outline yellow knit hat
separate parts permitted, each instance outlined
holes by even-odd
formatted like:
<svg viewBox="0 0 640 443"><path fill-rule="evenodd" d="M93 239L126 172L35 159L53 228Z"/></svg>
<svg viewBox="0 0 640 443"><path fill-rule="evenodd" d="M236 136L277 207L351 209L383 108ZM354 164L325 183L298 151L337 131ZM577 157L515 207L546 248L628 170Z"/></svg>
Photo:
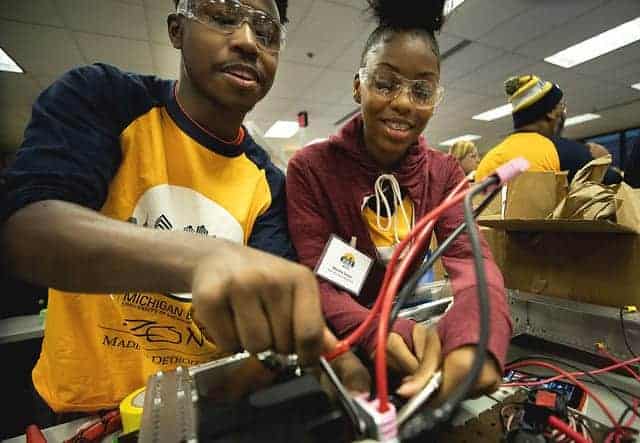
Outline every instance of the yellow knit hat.
<svg viewBox="0 0 640 443"><path fill-rule="evenodd" d="M505 81L505 91L509 97L509 101L513 107L512 113L515 127L519 127L536 121L549 112L559 103L564 94L558 86L550 82L541 80L539 77L530 74L516 77L512 77Z"/></svg>

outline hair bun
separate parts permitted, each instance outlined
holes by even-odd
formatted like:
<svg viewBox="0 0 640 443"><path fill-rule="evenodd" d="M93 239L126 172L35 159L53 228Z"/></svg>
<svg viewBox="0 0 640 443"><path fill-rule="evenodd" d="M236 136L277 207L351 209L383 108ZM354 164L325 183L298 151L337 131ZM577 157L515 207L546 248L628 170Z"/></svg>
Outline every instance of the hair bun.
<svg viewBox="0 0 640 443"><path fill-rule="evenodd" d="M445 0L367 0L369 5L380 25L385 26L402 29L406 29L421 28L433 33L440 30L444 23L444 17L443 12Z"/></svg>

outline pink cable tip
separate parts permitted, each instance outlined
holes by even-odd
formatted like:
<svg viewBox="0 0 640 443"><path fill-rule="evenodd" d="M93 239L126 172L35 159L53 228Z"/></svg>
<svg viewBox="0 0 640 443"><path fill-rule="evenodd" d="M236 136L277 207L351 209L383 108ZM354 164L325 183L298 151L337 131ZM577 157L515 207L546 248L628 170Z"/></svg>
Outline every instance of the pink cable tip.
<svg viewBox="0 0 640 443"><path fill-rule="evenodd" d="M500 185L503 185L515 177L529 169L530 163L525 159L521 157L518 157L501 166L496 170L494 174L498 176L500 180Z"/></svg>

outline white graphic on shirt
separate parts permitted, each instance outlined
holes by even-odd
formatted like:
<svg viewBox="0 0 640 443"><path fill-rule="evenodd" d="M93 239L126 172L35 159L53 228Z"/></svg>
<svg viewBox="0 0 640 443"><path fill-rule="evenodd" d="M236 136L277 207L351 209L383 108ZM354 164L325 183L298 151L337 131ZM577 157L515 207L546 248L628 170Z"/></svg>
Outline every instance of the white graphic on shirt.
<svg viewBox="0 0 640 443"><path fill-rule="evenodd" d="M223 238L241 244L244 238L244 231L239 222L223 207L200 193L188 188L164 184L149 189L140 198L129 221L135 224L162 230L180 230L197 234ZM191 301L191 294L171 294L174 296L185 301Z"/></svg>

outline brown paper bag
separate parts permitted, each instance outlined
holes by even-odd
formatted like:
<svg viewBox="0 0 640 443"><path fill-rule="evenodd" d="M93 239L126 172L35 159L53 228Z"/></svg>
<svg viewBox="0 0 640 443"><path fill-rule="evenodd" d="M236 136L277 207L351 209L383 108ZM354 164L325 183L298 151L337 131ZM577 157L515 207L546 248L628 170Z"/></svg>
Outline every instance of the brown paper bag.
<svg viewBox="0 0 640 443"><path fill-rule="evenodd" d="M548 218L553 219L607 220L617 222L616 214L620 204L616 196L621 185L603 185L602 181L611 162L611 156L607 155L593 160L577 172L569 187L569 192Z"/></svg>

